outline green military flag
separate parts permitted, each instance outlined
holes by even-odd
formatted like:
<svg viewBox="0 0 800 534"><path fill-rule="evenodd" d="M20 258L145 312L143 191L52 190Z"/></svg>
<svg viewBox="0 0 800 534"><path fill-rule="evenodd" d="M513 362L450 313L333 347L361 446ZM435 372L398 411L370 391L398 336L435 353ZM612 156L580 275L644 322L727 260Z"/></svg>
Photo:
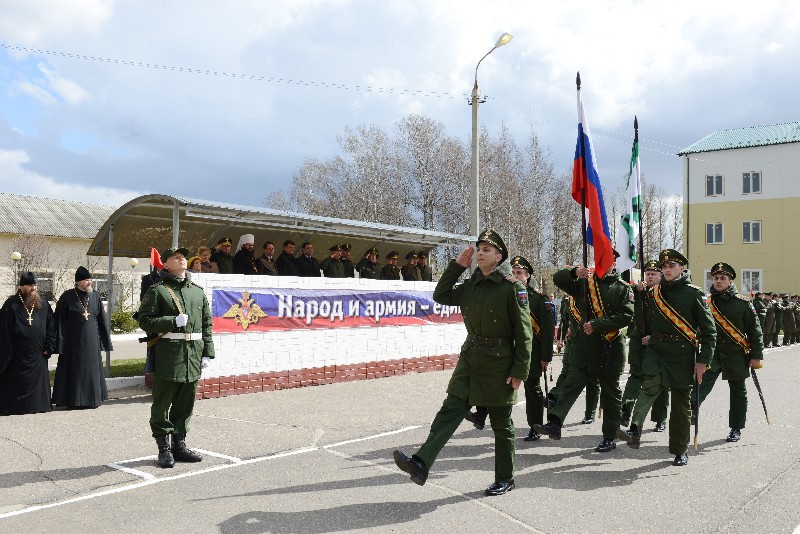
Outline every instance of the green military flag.
<svg viewBox="0 0 800 534"><path fill-rule="evenodd" d="M637 247L641 230L641 180L638 135L638 119L634 120L635 135L626 189L625 211L617 228L616 243L617 251L620 255L617 261L617 271L622 272L628 270L635 266L639 258Z"/></svg>

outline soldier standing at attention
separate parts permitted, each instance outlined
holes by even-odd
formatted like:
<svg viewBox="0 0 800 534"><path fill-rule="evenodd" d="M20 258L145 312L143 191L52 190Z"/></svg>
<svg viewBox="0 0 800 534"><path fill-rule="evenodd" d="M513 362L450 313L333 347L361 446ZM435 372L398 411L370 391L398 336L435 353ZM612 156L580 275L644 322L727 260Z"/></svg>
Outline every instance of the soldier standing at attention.
<svg viewBox="0 0 800 534"><path fill-rule="evenodd" d="M212 338L212 320L209 305L203 289L191 282L186 275L186 257L188 250L184 248L170 249L164 251L161 256L167 272L161 274L161 282L152 286L145 295L139 311L138 320L142 329L149 334L160 335L154 346L154 374L150 427L158 446L158 465L163 468L172 468L176 462L201 462L201 456L187 448L185 440L194 404L198 381L201 375L201 368L207 367L214 354ZM173 441L170 446L170 433Z"/></svg>
<svg viewBox="0 0 800 534"><path fill-rule="evenodd" d="M776 325L776 308L772 293L764 293L766 306L765 323L763 332L764 342L764 347L767 348L771 346L777 346L777 344L773 342L773 337L775 333Z"/></svg>
<svg viewBox="0 0 800 534"><path fill-rule="evenodd" d="M622 426L626 427L630 424L630 420L633 407L642 385L642 363L646 347L650 340L649 329L645 316L647 312L646 302L647 292L661 281L661 272L657 260L649 260L644 267L644 282L634 283L634 314L633 321L629 330L629 349L628 353L629 375L623 394L622 407ZM651 411L651 421L655 422L655 432L663 432L666 428L666 423L669 400L669 393L665 390L656 400Z"/></svg>
<svg viewBox="0 0 800 534"><path fill-rule="evenodd" d="M763 293L757 292L754 296L753 305L755 310L758 317L762 333L765 333L766 307L767 308L765 300Z"/></svg>
<svg viewBox="0 0 800 534"><path fill-rule="evenodd" d="M345 243L341 245L341 256L340 260L344 271L344 278L355 278L355 266L353 262L350 258L350 255L352 247L350 243Z"/></svg>
<svg viewBox="0 0 800 534"><path fill-rule="evenodd" d="M783 327L783 332L784 332L782 344L784 346L791 345L793 342L795 328L794 309L794 305L790 299L790 295L787 293L782 295L782 301L780 309L782 311Z"/></svg>
<svg viewBox="0 0 800 534"><path fill-rule="evenodd" d="M537 291L529 285L533 268L526 258L516 255L511 261L512 271L517 280L524 284L527 289L532 331L532 342L531 367L525 385L526 411L527 421L530 428L528 435L523 439L527 441L536 441L540 439L540 435L533 428L533 424L543 424L544 404L544 398L540 383L542 375L545 374L553 355L553 339L555 327L552 317L545 305L546 299L545 295Z"/></svg>
<svg viewBox="0 0 800 534"><path fill-rule="evenodd" d="M699 389L700 404L712 390L717 379L721 374L723 379L728 381L730 392L729 422L730 432L727 438L727 442L736 442L740 440L741 430L745 427L747 408L747 394L745 384L750 368L760 368L763 357L762 331L755 310L747 298L739 294L732 282L736 276L735 270L727 263L721 262L714 265L711 270L714 282L711 291L710 307L717 331L717 343L710 369L706 371Z"/></svg>
<svg viewBox="0 0 800 534"><path fill-rule="evenodd" d="M400 280L401 278L400 268L396 264L400 253L396 251L392 251L387 254L387 264L381 269L380 276L380 280Z"/></svg>
<svg viewBox="0 0 800 534"><path fill-rule="evenodd" d="M577 329L570 349L572 361L564 386L557 403L550 409L547 425L535 425L535 430L554 439L560 439L562 424L583 389L596 379L600 381L600 406L605 412L602 428L603 438L600 444L594 449L598 452L609 452L616 448L615 437L621 418L621 392L619 384L625 361L625 346L619 330L629 325L633 315L633 297L629 285L621 280L614 263L607 274L601 278L584 266L561 269L553 275L554 284L573 297L578 308L589 298L588 318L585 310L576 309Z"/></svg>
<svg viewBox="0 0 800 534"><path fill-rule="evenodd" d="M634 407L631 425L628 431L618 430L617 436L628 443L631 448L638 449L640 444L640 430L646 415L659 395L667 388L671 393L671 409L669 423L669 452L675 455L673 466L685 466L688 462L687 452L689 443L691 420L691 394L694 374L698 383L702 383L702 377L714 353L716 341L716 331L711 313L704 301L704 293L701 287L690 284L690 277L686 269L688 261L681 253L671 249L664 249L659 256L659 262L662 269L662 280L647 293L648 322L650 326L650 338L643 361L643 384Z"/></svg>
<svg viewBox="0 0 800 534"><path fill-rule="evenodd" d="M450 262L437 284L433 297L439 304L460 306L468 334L447 388L447 396L433 422L427 439L417 453L410 457L398 450L394 450L394 461L400 469L410 474L413 482L423 485L437 456L468 413L471 405L487 406L495 439L495 482L484 491L489 496L502 495L514 488L515 434L511 413L517 398L517 390L528 375L531 353L531 327L527 289L519 282L510 282L507 278L511 273L506 246L498 234L492 230L486 230L479 235L476 245L478 267L467 281L456 285L459 276L471 265L474 250L470 245Z"/></svg>
<svg viewBox="0 0 800 534"><path fill-rule="evenodd" d="M379 280L381 273L381 267L377 260L380 257L377 249L373 247L366 252L365 256L356 266L356 270L358 271L360 278L372 279Z"/></svg>
<svg viewBox="0 0 800 534"><path fill-rule="evenodd" d="M432 276L432 268L428 265L429 253L426 251L422 251L418 253L417 263L417 267L420 272L421 281L429 282L433 281Z"/></svg>

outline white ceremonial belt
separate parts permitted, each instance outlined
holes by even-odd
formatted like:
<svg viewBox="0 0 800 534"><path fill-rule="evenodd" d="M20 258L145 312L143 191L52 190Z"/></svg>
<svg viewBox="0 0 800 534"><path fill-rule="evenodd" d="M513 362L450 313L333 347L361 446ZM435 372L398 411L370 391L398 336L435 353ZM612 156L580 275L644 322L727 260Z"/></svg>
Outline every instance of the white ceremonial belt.
<svg viewBox="0 0 800 534"><path fill-rule="evenodd" d="M201 340L202 338L202 333L182 333L171 332L165 333L162 337L165 339L171 339L188 341Z"/></svg>

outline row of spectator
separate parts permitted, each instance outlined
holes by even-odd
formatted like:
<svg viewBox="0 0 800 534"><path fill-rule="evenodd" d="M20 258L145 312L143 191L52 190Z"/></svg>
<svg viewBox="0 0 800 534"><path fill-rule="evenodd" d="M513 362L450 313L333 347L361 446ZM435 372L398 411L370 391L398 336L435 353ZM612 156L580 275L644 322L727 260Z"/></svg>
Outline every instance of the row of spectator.
<svg viewBox="0 0 800 534"><path fill-rule="evenodd" d="M262 246L262 255L255 256L254 234L245 234L240 237L235 253L232 254L232 240L227 237L220 239L214 250L205 246L198 247L197 254L188 259L187 263L189 271L201 273L238 274L256 275L349 278L358 277L371 279L421 281L432 281L432 272L428 262L428 254L425 250L418 253L411 251L405 255L406 264L401 267L397 265L399 254L398 250L389 252L386 257L386 265L381 266L378 262L380 256L376 247L366 251L363 258L356 264L350 259L351 245L347 243L334 245L330 247L328 256L321 261L314 257L314 244L308 241L301 244L299 256L295 256L296 244L291 240L284 241L282 252L275 258L276 247L272 241L266 241Z"/></svg>

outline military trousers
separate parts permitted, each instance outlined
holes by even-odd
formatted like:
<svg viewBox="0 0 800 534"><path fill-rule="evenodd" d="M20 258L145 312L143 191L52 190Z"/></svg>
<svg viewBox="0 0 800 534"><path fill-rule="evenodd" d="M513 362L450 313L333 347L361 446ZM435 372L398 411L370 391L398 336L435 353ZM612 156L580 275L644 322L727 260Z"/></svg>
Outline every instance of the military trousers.
<svg viewBox="0 0 800 534"><path fill-rule="evenodd" d="M461 399L449 393L432 423L428 437L415 456L420 459L430 468L445 445L462 422L470 407L468 399ZM513 480L515 465L515 430L511 415L512 405L504 406L490 406L486 408L495 437L495 482L509 482Z"/></svg>
<svg viewBox="0 0 800 534"><path fill-rule="evenodd" d="M154 437L167 434L186 434L188 430L188 425L193 411L198 381L186 383L154 378L152 392L153 400L151 408L150 426Z"/></svg>
<svg viewBox="0 0 800 534"><path fill-rule="evenodd" d="M668 390L662 383L662 375L644 375L641 388L634 407L632 417L632 423L641 434L643 421L659 396L669 390L671 397L671 407L669 419L669 453L676 455L687 453L689 441L691 422L691 404L690 400L692 387L673 387Z"/></svg>
<svg viewBox="0 0 800 534"><path fill-rule="evenodd" d="M570 410L584 388L587 388L587 413L589 409L589 389L593 384L598 383L600 392L599 397L600 406L605 412L602 426L603 438L614 440L621 420L621 392L619 384L619 375L599 375L588 373L587 370L572 365L556 404L549 412L551 416L555 416L563 423Z"/></svg>
<svg viewBox="0 0 800 534"><path fill-rule="evenodd" d="M526 405L526 413L528 426L532 428L534 424L541 424L545 421L543 417L545 404L544 403L544 397L541 385L541 378L543 373L539 372L535 372L531 369L528 379L524 382ZM547 380L546 372L543 379Z"/></svg>
<svg viewBox="0 0 800 534"><path fill-rule="evenodd" d="M629 374L622 397L622 412L632 414L635 402L642 387L643 378L641 358L645 351L641 351L638 355L638 362L634 361L635 355L633 349L629 353L630 365ZM669 399L669 392L665 389L657 398L652 407L650 414L650 421L658 423L666 421L668 413Z"/></svg>
<svg viewBox="0 0 800 534"><path fill-rule="evenodd" d="M741 429L745 428L748 403L746 387L744 378L739 380L728 380L730 396L729 417L729 427L732 429ZM701 405L712 390L717 380L721 375L721 371L715 372L708 369L703 375L703 380L699 387L700 401Z"/></svg>
<svg viewBox="0 0 800 534"><path fill-rule="evenodd" d="M600 381L595 379L590 381L586 386L586 403L584 415L585 418L594 418L599 403L600 395ZM550 395L558 401L561 396L561 391L564 389L571 366L565 362L553 388L550 391Z"/></svg>

